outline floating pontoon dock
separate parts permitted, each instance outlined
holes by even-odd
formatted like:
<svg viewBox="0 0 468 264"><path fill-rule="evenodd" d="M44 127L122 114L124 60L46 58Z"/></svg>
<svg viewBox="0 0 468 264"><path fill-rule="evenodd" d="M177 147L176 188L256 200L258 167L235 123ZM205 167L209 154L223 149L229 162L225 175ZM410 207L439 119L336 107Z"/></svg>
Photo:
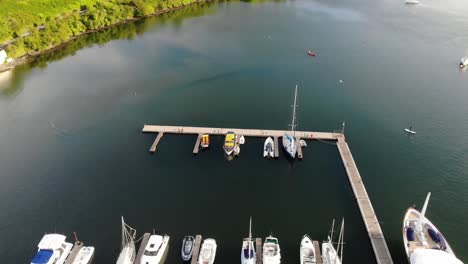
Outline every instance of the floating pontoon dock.
<svg viewBox="0 0 468 264"><path fill-rule="evenodd" d="M200 235L196 235L195 242L194 246L193 253L191 261L191 264L197 264L198 262L199 255L200 249L202 242L202 236Z"/></svg>
<svg viewBox="0 0 468 264"><path fill-rule="evenodd" d="M298 145L298 158L302 160L302 150L299 139L337 141L337 146L357 202L372 245L376 260L378 264L393 264L393 262L380 225L363 182L343 133L321 132L295 131L294 136ZM142 132L153 133L158 133L157 137L150 149L150 152L155 152L157 145L165 133L178 134L187 134L198 135L193 152L194 154L198 153L198 148L202 134L217 135L224 135L228 132L233 132L237 135L242 135L245 137L273 137L275 144L275 157L279 156L279 150L278 142L278 138L291 131L277 130L247 129L227 128L194 127L174 126L144 125Z"/></svg>
<svg viewBox="0 0 468 264"><path fill-rule="evenodd" d="M140 264L141 262L141 258L142 258L146 247L148 243L149 239L151 235L150 233L144 233L144 234L141 241L137 255L135 259L134 264Z"/></svg>
<svg viewBox="0 0 468 264"><path fill-rule="evenodd" d="M262 260L263 255L262 248L262 239L260 238L256 238L255 242L256 250L256 264L263 264L263 258Z"/></svg>
<svg viewBox="0 0 468 264"><path fill-rule="evenodd" d="M78 253L83 246L83 243L79 242L78 242L76 243L75 243L73 248L66 260L65 264L72 264L74 261Z"/></svg>
<svg viewBox="0 0 468 264"><path fill-rule="evenodd" d="M321 253L319 241L314 241L316 240L312 241L313 245L315 249L316 260L316 264L323 264L323 260L321 256Z"/></svg>

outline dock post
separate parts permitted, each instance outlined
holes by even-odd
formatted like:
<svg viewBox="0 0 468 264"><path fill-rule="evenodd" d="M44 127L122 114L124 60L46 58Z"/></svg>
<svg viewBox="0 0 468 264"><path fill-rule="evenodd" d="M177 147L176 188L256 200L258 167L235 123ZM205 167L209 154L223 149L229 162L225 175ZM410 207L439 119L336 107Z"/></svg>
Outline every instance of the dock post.
<svg viewBox="0 0 468 264"><path fill-rule="evenodd" d="M262 250L262 239L260 238L256 238L256 264L261 264L263 263L262 258L263 255Z"/></svg>
<svg viewBox="0 0 468 264"><path fill-rule="evenodd" d="M316 263L318 264L322 264L323 262L321 255L320 247L319 242L314 240L313 243L315 249L316 255Z"/></svg>
<svg viewBox="0 0 468 264"><path fill-rule="evenodd" d="M65 264L72 264L74 261L78 253L83 246L84 245L80 242L76 242L66 261Z"/></svg>
<svg viewBox="0 0 468 264"><path fill-rule="evenodd" d="M302 147L300 141L301 140L298 136L296 139L297 151L297 156L299 160L302 160L303 156L302 151Z"/></svg>
<svg viewBox="0 0 468 264"><path fill-rule="evenodd" d="M202 136L202 134L198 134L198 136L194 147L193 152L194 155L198 154L200 143Z"/></svg>
<svg viewBox="0 0 468 264"><path fill-rule="evenodd" d="M197 264L198 262L199 253L202 241L202 236L200 235L196 235L195 241L193 254L192 257L191 264Z"/></svg>
<svg viewBox="0 0 468 264"><path fill-rule="evenodd" d="M279 150L278 137L274 137L274 157L277 158L279 157Z"/></svg>
<svg viewBox="0 0 468 264"><path fill-rule="evenodd" d="M164 133L165 132L159 132L158 135L152 145L149 151L153 153L155 152L158 144Z"/></svg>
<svg viewBox="0 0 468 264"><path fill-rule="evenodd" d="M150 233L144 233L137 255L135 259L134 264L140 264L142 256L143 256L145 248L148 242L151 235Z"/></svg>

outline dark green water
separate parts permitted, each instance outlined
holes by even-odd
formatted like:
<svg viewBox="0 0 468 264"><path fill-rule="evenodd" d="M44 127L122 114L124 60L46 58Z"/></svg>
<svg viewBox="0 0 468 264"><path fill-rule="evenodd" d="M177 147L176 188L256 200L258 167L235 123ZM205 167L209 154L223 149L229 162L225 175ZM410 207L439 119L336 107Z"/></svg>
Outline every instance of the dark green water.
<svg viewBox="0 0 468 264"><path fill-rule="evenodd" d="M300 1L254 4L236 2L192 7L163 17L140 21L84 37L34 63L0 75L0 235L0 254L3 263L29 263L44 232L78 233L81 239L97 248L96 263L115 263L120 247L120 215L140 234L153 230L171 235L171 247L167 263L179 263L180 238L187 234L200 234L218 241L217 263L239 263L241 240L248 233L248 218L252 215L254 236L265 237L271 232L279 237L284 263L299 263L299 240L306 232L318 241L326 238L332 218L346 218L344 263L375 263L370 244L336 147L322 142L311 142L305 150L303 162L290 163L283 156L278 160L266 160L261 157L263 141L248 138L240 157L229 163L222 155L222 138L212 138L212 149L195 157L191 154L195 136L164 136L154 156L147 152L156 135L140 133L144 124L286 129L289 122L294 85L299 84L299 125L301 130L333 131L346 119L346 136L382 226L395 263L406 263L401 236L402 217L407 207L414 203L421 206L427 191L433 192L428 215L444 234L460 259L467 261L468 230L462 226L468 221L468 72L461 72L456 66L468 46L468 5L461 0L452 0L441 4L431 1L415 6L406 6L398 1ZM419 133L410 138L401 131L411 123ZM315 59L305 55L309 48L319 54Z"/></svg>

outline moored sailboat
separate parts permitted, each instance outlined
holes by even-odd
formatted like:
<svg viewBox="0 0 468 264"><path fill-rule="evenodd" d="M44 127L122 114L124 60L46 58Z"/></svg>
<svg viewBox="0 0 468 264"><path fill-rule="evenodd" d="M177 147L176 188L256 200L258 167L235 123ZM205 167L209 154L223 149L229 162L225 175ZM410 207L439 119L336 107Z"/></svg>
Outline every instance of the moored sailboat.
<svg viewBox="0 0 468 264"><path fill-rule="evenodd" d="M428 194L421 212L412 207L408 208L404 217L403 224L403 239L405 247L405 251L410 264L433 264L437 263L452 264L464 264L458 259L457 259L452 249L442 234L437 228L425 215L431 193Z"/></svg>
<svg viewBox="0 0 468 264"><path fill-rule="evenodd" d="M333 241L334 222L335 220L333 219L331 230L327 240L322 243L322 259L324 264L342 264L343 258L343 249L344 227L344 218L342 221L340 232L337 244L338 244L337 249L334 248Z"/></svg>
<svg viewBox="0 0 468 264"><path fill-rule="evenodd" d="M251 230L252 222L251 218L250 217L249 232L249 236L248 238L244 238L242 245L241 256L241 264L255 264L256 262L256 254Z"/></svg>
<svg viewBox="0 0 468 264"><path fill-rule="evenodd" d="M296 85L294 98L293 113L291 127L291 131L285 133L282 139L283 147L286 152L290 158L295 159L296 154L297 152L297 148L295 136L296 120L296 112L297 92L297 85Z"/></svg>
<svg viewBox="0 0 468 264"><path fill-rule="evenodd" d="M121 218L122 240L121 251L119 255L118 259L116 263L119 264L133 264L134 261L136 256L135 243L136 230L131 227L124 222L124 218L123 217Z"/></svg>

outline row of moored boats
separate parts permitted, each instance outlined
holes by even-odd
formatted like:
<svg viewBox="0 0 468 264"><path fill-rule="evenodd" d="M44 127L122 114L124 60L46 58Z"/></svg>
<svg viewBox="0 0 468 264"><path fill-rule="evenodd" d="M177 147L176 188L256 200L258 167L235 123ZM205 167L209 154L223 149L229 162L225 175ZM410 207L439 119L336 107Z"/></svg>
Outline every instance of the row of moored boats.
<svg viewBox="0 0 468 264"><path fill-rule="evenodd" d="M425 216L431 193L429 193L420 212L414 206L407 209L403 222L403 238L406 255L410 264L464 264L455 255L447 240L433 223ZM75 237L75 245L66 241L66 236L59 234L46 234L39 243L37 252L30 264L91 264L94 256L94 247L86 247ZM140 246L145 248L139 263L136 262L136 253L135 240L136 230L127 225L122 217L122 244L121 251L118 257L117 264L156 264L164 263L169 246L169 236L153 234L149 238L147 243ZM344 220L342 222L337 242L333 242L334 234L334 220L327 240L322 243L321 254L323 264L341 264L343 255ZM264 264L281 264L281 252L278 238L271 235L264 239L261 256ZM316 248L308 235L304 235L300 244L300 264L313 264L319 262ZM241 256L241 264L255 264L258 257L251 229L252 223L250 220L249 236L242 241ZM212 238L206 238L201 245L197 260L197 264L214 264L217 248L216 240ZM182 242L181 256L183 261L190 261L193 257L196 239L192 236L185 236Z"/></svg>

